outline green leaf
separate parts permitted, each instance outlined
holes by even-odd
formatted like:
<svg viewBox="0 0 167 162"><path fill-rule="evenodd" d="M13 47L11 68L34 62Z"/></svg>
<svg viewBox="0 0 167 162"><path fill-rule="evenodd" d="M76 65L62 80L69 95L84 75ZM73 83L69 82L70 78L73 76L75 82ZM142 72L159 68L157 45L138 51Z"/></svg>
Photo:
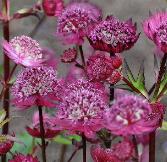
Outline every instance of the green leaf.
<svg viewBox="0 0 167 162"><path fill-rule="evenodd" d="M72 145L72 140L75 140L79 142L81 141L81 137L77 135L73 135L65 136L62 134L63 135L59 135L52 139L53 141L61 144L68 145Z"/></svg>
<svg viewBox="0 0 167 162"><path fill-rule="evenodd" d="M26 132L25 132L21 134L16 137L21 141L23 141L24 145L22 145L19 143L17 143L15 142L13 147L11 151L15 153L16 152L22 153L23 154L27 154L31 153L33 148L32 149L33 141L34 138L31 136ZM38 142L39 143L40 143L40 139L35 138L35 144L36 146Z"/></svg>
<svg viewBox="0 0 167 162"><path fill-rule="evenodd" d="M0 123L5 119L6 115L6 111L3 109L1 110L0 111Z"/></svg>

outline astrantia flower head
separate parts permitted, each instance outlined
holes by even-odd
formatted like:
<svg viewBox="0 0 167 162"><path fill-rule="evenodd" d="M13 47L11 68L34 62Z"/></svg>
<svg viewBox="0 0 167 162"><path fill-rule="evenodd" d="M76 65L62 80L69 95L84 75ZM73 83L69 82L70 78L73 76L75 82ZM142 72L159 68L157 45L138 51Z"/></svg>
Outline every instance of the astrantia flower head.
<svg viewBox="0 0 167 162"><path fill-rule="evenodd" d="M94 81L104 81L112 75L113 69L114 71L112 59L108 56L104 54L96 54L91 56L90 56L87 63L86 70L87 74L89 78L90 79Z"/></svg>
<svg viewBox="0 0 167 162"><path fill-rule="evenodd" d="M27 67L34 67L41 66L41 65L46 63L46 61L51 57L45 53L43 53L43 51L38 42L27 36L21 35L23 36L18 36L13 38L9 43L7 41L3 41L3 47L5 51L5 54L17 64L20 64Z"/></svg>
<svg viewBox="0 0 167 162"><path fill-rule="evenodd" d="M105 20L99 23L90 33L88 37L89 40L94 49L108 52L113 53L120 53L131 48L138 39L139 35L138 33L137 35L136 26L131 22L133 21L129 20L125 22L119 20L112 16L108 16Z"/></svg>
<svg viewBox="0 0 167 162"><path fill-rule="evenodd" d="M86 137L90 138L94 138L95 136L96 131L99 131L102 127L102 113L107 107L107 102L106 104L107 97L105 92L103 88L100 87L100 85L87 81L81 80L79 80L72 83L66 87L62 101L59 106L59 108L57 116L55 120L56 124L60 126L60 129L64 130L68 130L72 132L79 133L84 133Z"/></svg>
<svg viewBox="0 0 167 162"><path fill-rule="evenodd" d="M55 70L51 67L39 67L35 68L26 68L21 71L17 77L17 78L12 88L12 93L14 105L21 108L26 108L30 107L34 105L38 105L50 107L54 107L55 105L55 101L59 100L60 95L61 81L57 79L57 74Z"/></svg>
<svg viewBox="0 0 167 162"><path fill-rule="evenodd" d="M61 13L64 7L64 3L63 0L43 0L42 5L43 5L44 13L45 11L46 15L51 16L59 16Z"/></svg>
<svg viewBox="0 0 167 162"><path fill-rule="evenodd" d="M2 141L0 143L0 155L4 155L8 152L10 151L10 150L13 146L14 142L10 140L6 139L8 140Z"/></svg>
<svg viewBox="0 0 167 162"><path fill-rule="evenodd" d="M105 149L100 146L92 146L91 149L91 155L94 161L95 162L122 162L118 157L114 155L112 149Z"/></svg>
<svg viewBox="0 0 167 162"><path fill-rule="evenodd" d="M150 132L156 129L157 127L157 118L156 118L152 120L148 120L148 115L152 113L152 109L149 103L144 99L138 96L130 95L125 95L125 96L118 98L117 99L110 109L109 109L105 112L104 119L106 120L105 127L109 129L113 134L126 136L128 135L132 135L145 133Z"/></svg>
<svg viewBox="0 0 167 162"><path fill-rule="evenodd" d="M65 63L70 63L75 61L77 57L77 50L74 48L69 48L69 49L64 51L63 55L61 55L61 61Z"/></svg>
<svg viewBox="0 0 167 162"><path fill-rule="evenodd" d="M107 82L111 84L115 84L119 82L122 78L122 74L121 71L117 70L114 70L112 74L108 79L107 77Z"/></svg>
<svg viewBox="0 0 167 162"><path fill-rule="evenodd" d="M88 33L88 31L93 27L91 26L98 22L101 18L101 10L96 6L90 3L86 2L72 2L66 7L62 13L58 18L57 31L57 35L62 39L64 43L71 44L81 44L83 43L83 39Z"/></svg>
<svg viewBox="0 0 167 162"><path fill-rule="evenodd" d="M167 12L158 12L156 13L148 18L148 19L145 20L143 24L143 28L145 33L148 37L150 39L156 44L158 48L162 50L163 52L167 52Z"/></svg>
<svg viewBox="0 0 167 162"><path fill-rule="evenodd" d="M43 114L43 123L45 131L45 138L52 138L56 136L59 132L58 130L55 130L53 123L53 117L52 117L47 114ZM37 138L41 138L40 127L39 117L39 113L37 112L35 113L34 114L33 118L33 122L32 126L27 126L26 129L30 135Z"/></svg>
<svg viewBox="0 0 167 162"><path fill-rule="evenodd" d="M12 160L9 160L9 162L39 162L37 158L38 157L34 157L31 155L25 155L21 154L18 154L14 155L14 156Z"/></svg>

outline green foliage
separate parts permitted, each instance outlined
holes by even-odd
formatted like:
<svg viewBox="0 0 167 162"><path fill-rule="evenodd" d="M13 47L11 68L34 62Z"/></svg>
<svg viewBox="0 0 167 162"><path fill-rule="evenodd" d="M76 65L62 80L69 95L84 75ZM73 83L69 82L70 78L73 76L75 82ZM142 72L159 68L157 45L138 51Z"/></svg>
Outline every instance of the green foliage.
<svg viewBox="0 0 167 162"><path fill-rule="evenodd" d="M71 135L67 136L66 134L66 136L62 134L60 135L59 135L54 138L53 137L53 141L61 144L67 145L71 145L72 144L72 140L75 140L79 142L81 141L81 137L77 135Z"/></svg>
<svg viewBox="0 0 167 162"><path fill-rule="evenodd" d="M163 121L162 126L160 129L160 130L167 131L167 121Z"/></svg>

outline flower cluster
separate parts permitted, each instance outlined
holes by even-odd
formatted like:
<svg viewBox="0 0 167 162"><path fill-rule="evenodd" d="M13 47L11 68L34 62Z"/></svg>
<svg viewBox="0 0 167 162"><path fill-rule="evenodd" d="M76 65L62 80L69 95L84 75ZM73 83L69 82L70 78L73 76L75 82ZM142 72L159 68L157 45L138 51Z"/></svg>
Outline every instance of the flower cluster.
<svg viewBox="0 0 167 162"><path fill-rule="evenodd" d="M106 121L105 125L113 134L126 136L129 135L133 135L145 133L154 131L158 126L157 125L157 121L159 121L159 118L156 118L156 117L151 120L149 120L149 115L153 113L153 111L148 101L140 97L132 95L126 95L118 99L117 97L117 99L110 109L108 109L105 113L104 118Z"/></svg>
<svg viewBox="0 0 167 162"><path fill-rule="evenodd" d="M102 119L103 121L102 115L103 111L108 108L106 101L107 97L104 91L100 85L97 85L88 81L80 80L77 81L67 86L63 96L62 101L59 106L58 108L58 112L55 121L57 125L59 125L60 129L65 130L69 130L81 134L79 133L84 133L86 137L90 138L94 137L96 132L100 130L102 127Z"/></svg>
<svg viewBox="0 0 167 162"><path fill-rule="evenodd" d="M61 55L61 61L65 63L70 63L75 61L77 57L77 50L74 48L71 49L70 47L69 49L64 51L63 55Z"/></svg>
<svg viewBox="0 0 167 162"><path fill-rule="evenodd" d="M129 20L125 22L123 22L117 19L113 16L108 16L105 20L101 22L97 25L95 27L90 33L88 37L89 40L91 45L97 50L106 51L110 53L120 53L131 48L138 39L139 35L136 31L136 26L134 25L133 24L131 20Z"/></svg>
<svg viewBox="0 0 167 162"><path fill-rule="evenodd" d="M21 154L17 154L13 156L15 157L11 160L8 161L11 162L39 162L37 158L38 157L34 157L31 155L25 155Z"/></svg>
<svg viewBox="0 0 167 162"><path fill-rule="evenodd" d="M101 10L96 6L90 3L86 2L73 2L67 6L58 18L57 31L57 36L59 36L61 40L62 39L64 43L73 44L82 44L83 42L83 38L87 35L89 31L95 23L99 22L99 21L101 18Z"/></svg>
<svg viewBox="0 0 167 162"><path fill-rule="evenodd" d="M60 99L60 93L61 85L60 83L61 81L57 79L57 74L55 70L51 67L39 67L37 68L26 68L21 71L18 75L16 81L13 86L12 89L13 102L17 107L26 108L30 107L34 105L38 105L50 107L54 107L55 105L54 101L56 101Z"/></svg>

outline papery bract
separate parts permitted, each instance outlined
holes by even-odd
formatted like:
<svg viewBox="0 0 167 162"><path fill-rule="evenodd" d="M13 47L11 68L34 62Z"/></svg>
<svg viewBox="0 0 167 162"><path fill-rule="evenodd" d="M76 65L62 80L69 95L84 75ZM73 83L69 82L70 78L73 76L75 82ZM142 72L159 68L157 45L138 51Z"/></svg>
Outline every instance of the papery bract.
<svg viewBox="0 0 167 162"><path fill-rule="evenodd" d="M112 59L108 56L103 54L96 54L91 56L90 56L87 62L86 71L87 74L90 80L97 81L104 81L111 76L114 69L113 67L113 63Z"/></svg>
<svg viewBox="0 0 167 162"><path fill-rule="evenodd" d="M61 56L61 61L65 63L70 63L75 61L77 57L77 50L74 48L69 48L69 49L64 51L64 52Z"/></svg>
<svg viewBox="0 0 167 162"><path fill-rule="evenodd" d="M21 35L23 36L18 36L13 38L9 43L7 41L3 41L2 45L6 55L11 59L17 64L20 64L27 67L35 67L48 64L45 62L50 59L50 55L46 54L48 53L43 53L43 51L38 42L27 36Z"/></svg>
<svg viewBox="0 0 167 162"><path fill-rule="evenodd" d="M138 96L132 95L125 95L125 96L118 98L117 99L114 103L111 108L106 111L104 115L104 119L106 122L104 126L110 130L113 134L125 136L129 135L133 135L147 133L154 131L158 126L157 124L158 118L154 118L153 120L149 120L148 117L148 115L152 113L153 111L148 101Z"/></svg>
<svg viewBox="0 0 167 162"><path fill-rule="evenodd" d="M73 2L67 5L67 6L58 18L57 30L56 34L64 43L71 44L82 44L83 42L84 37L88 34L89 31L95 23L99 22L99 21L101 18L101 10L96 6L90 3L86 2Z"/></svg>
<svg viewBox="0 0 167 162"><path fill-rule="evenodd" d="M64 96L63 94L62 101L58 107L58 111L57 115L55 119L55 123L59 126L59 129L64 130L69 130L69 131L81 134L82 132L88 138L93 138L95 137L95 133L101 129L102 127L102 113L107 107L108 109L107 102L107 98L108 98L101 84L97 84L82 80L78 80L73 83L69 84L65 89Z"/></svg>
<svg viewBox="0 0 167 162"><path fill-rule="evenodd" d="M12 147L13 147L14 143L14 142L10 140L6 140L1 142L0 143L0 155L4 155L8 152L9 152Z"/></svg>
<svg viewBox="0 0 167 162"><path fill-rule="evenodd" d="M38 67L36 68L26 68L21 71L18 75L16 80L12 88L12 92L13 100L14 105L18 107L19 108L28 108L34 105L39 106L53 107L55 106L55 102L60 100L60 93L62 88L61 85L61 81L57 79L57 72L51 67Z"/></svg>
<svg viewBox="0 0 167 162"><path fill-rule="evenodd" d="M9 162L39 162L37 158L38 157L34 157L31 155L25 155L21 154L18 154L14 155L14 156L12 160L9 160Z"/></svg>
<svg viewBox="0 0 167 162"><path fill-rule="evenodd" d="M158 12L151 16L147 19L144 21L143 26L144 31L148 38L152 40L157 46L159 49L166 53L167 51L167 12L163 11L159 12Z"/></svg>
<svg viewBox="0 0 167 162"><path fill-rule="evenodd" d="M131 48L135 43L138 40L139 34L137 34L136 27L132 22L132 20L129 20L125 22L121 21L117 19L113 16L109 16L106 18L107 19L102 21L97 25L95 27L90 33L88 36L88 39L90 43L95 50L99 50L108 52L113 53L120 53Z"/></svg>
<svg viewBox="0 0 167 162"><path fill-rule="evenodd" d="M42 4L44 11L45 12L47 16L59 16L64 8L64 4L63 0L43 0Z"/></svg>
<svg viewBox="0 0 167 162"><path fill-rule="evenodd" d="M43 122L45 133L45 138L52 138L56 136L59 132L58 130L55 130L55 127L53 123L53 117L49 116L48 114L44 113L43 116ZM33 124L30 126L26 126L26 129L29 134L34 137L41 138L40 127L39 114L37 111L35 114L34 112L33 120Z"/></svg>

